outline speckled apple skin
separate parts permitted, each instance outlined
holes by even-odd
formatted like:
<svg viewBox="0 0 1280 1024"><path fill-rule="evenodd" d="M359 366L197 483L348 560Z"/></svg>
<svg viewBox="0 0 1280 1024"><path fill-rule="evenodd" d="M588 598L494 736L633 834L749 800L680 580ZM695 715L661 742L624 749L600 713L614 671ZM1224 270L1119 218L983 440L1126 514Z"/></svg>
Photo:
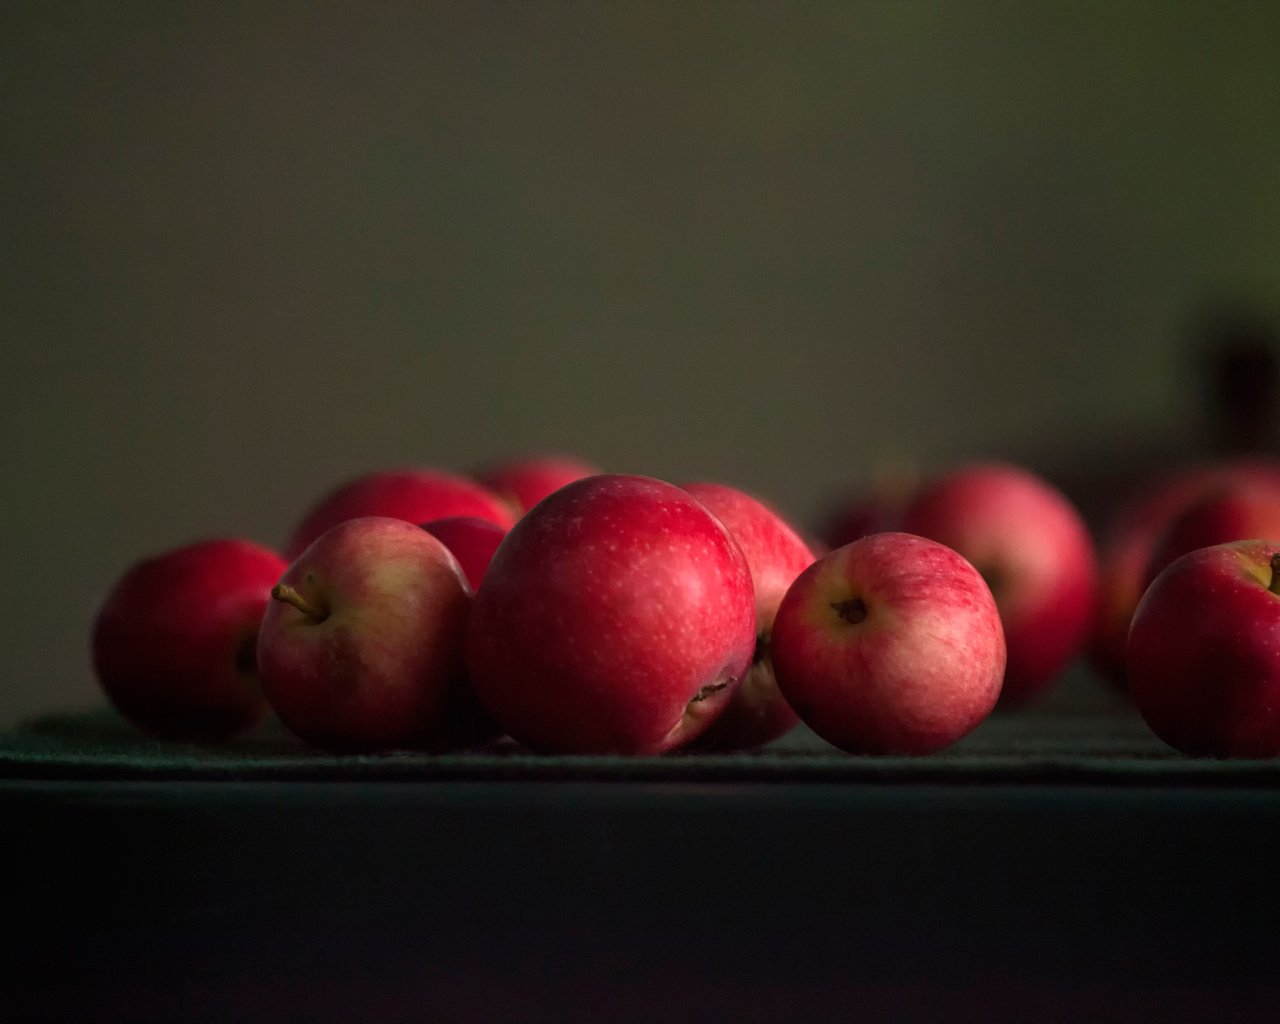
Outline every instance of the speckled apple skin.
<svg viewBox="0 0 1280 1024"><path fill-rule="evenodd" d="M395 518L417 524L452 516L472 516L490 521L506 528L514 521L514 513L503 500L473 480L441 471L424 469L403 469L368 474L344 483L318 500L298 523L284 548L285 557L291 562L310 544L329 529L348 519L376 516Z"/></svg>
<svg viewBox="0 0 1280 1024"><path fill-rule="evenodd" d="M96 615L92 633L92 658L99 683L114 707L138 728L159 736L184 739L227 739L250 728L268 711L252 656L258 628L272 587L287 566L279 554L246 540L221 538L201 541L155 556L132 567L115 585Z"/></svg>
<svg viewBox="0 0 1280 1024"><path fill-rule="evenodd" d="M1130 695L1138 710L1156 735L1175 749L1197 756L1270 758L1280 755L1280 597L1268 590L1272 578L1271 557L1280 551L1280 542L1251 540L1198 549L1182 556L1163 569L1138 603L1130 630L1126 658Z"/></svg>
<svg viewBox="0 0 1280 1024"><path fill-rule="evenodd" d="M1079 513L1063 495L1037 475L1013 465L981 464L962 467L926 483L903 515L901 530L936 540L956 550L987 577L1001 613L1007 646L1007 666L1002 695L1007 703L1017 703L1044 689L1083 651L1095 620L1097 596L1097 561L1092 539Z"/></svg>
<svg viewBox="0 0 1280 1024"><path fill-rule="evenodd" d="M774 621L771 648L775 672L783 695L811 729L830 743L852 753L918 755L939 751L969 733L991 712L999 697L1007 657L999 615L989 588L974 567L954 550L932 540L892 531L873 535L832 551L801 573L784 597ZM838 609L851 600L864 603L866 619L852 623Z"/></svg>
<svg viewBox="0 0 1280 1024"><path fill-rule="evenodd" d="M794 579L815 560L815 556L798 532L776 511L757 498L731 486L713 482L696 482L683 485L729 529L745 555L751 572L755 597L757 645L752 666L726 707L694 744L698 749L717 750L753 749L780 737L796 725L798 718L778 689L768 651L770 634L778 606Z"/></svg>
<svg viewBox="0 0 1280 1024"><path fill-rule="evenodd" d="M454 725L450 714L468 702L462 652L471 597L460 566L444 544L415 524L386 517L362 517L340 523L319 538L291 563L281 580L327 614L318 622L284 601L272 600L264 614L258 642L258 662L265 694L280 720L301 739L319 748L339 752L435 747Z"/></svg>
<svg viewBox="0 0 1280 1024"><path fill-rule="evenodd" d="M466 647L469 671L479 699L511 737L534 750L563 753L655 754L676 748L694 738L723 709L751 662L755 639L754 597L747 560L725 527L688 493L669 483L643 476L596 475L570 484L543 500L513 527L494 557L475 599ZM722 687L696 701L708 686Z"/></svg>

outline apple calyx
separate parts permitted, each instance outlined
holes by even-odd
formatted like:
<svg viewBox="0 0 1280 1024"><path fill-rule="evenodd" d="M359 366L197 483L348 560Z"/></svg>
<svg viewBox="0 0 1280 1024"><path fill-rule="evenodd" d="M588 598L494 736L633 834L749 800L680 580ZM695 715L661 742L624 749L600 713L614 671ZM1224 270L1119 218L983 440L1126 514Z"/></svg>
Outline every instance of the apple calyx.
<svg viewBox="0 0 1280 1024"><path fill-rule="evenodd" d="M854 597L845 600L831 603L831 607L843 621L855 625L865 621L868 615L868 610L866 604L861 598Z"/></svg>
<svg viewBox="0 0 1280 1024"><path fill-rule="evenodd" d="M282 601L293 606L309 618L318 623L324 621L329 615L328 609L318 608L312 604L295 588L287 584L278 583L271 589L271 597L276 600Z"/></svg>
<svg viewBox="0 0 1280 1024"><path fill-rule="evenodd" d="M1271 578L1268 588L1271 593L1280 596L1280 552L1277 552L1272 555L1270 560Z"/></svg>

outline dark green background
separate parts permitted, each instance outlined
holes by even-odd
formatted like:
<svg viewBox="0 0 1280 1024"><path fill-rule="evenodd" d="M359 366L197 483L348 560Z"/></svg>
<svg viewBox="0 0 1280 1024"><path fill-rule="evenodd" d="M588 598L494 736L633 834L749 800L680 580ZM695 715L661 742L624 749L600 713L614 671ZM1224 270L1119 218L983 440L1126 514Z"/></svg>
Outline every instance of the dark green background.
<svg viewBox="0 0 1280 1024"><path fill-rule="evenodd" d="M1280 5L1243 3L580 3L7 3L0 7L0 370L3 443L0 720L96 700L85 654L89 619L107 587L137 557L207 534L241 534L276 543L317 491L366 468L416 462L461 468L526 448L567 449L611 468L675 478L715 476L758 491L807 522L830 496L887 461L911 459L928 468L971 456L1018 457L1046 471L1198 444L1184 335L1188 316L1221 295L1280 304Z"/></svg>

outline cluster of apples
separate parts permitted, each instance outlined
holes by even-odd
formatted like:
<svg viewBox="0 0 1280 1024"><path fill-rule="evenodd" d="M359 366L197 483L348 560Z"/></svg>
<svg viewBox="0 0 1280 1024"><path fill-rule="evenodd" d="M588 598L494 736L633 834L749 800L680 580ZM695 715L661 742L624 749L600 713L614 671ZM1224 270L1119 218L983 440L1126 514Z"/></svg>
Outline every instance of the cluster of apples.
<svg viewBox="0 0 1280 1024"><path fill-rule="evenodd" d="M1280 469L1266 462L1203 467L1150 486L1120 510L1099 554L1078 512L1060 492L1026 469L997 463L964 466L898 494L850 504L818 548L766 503L730 486L604 473L571 458L514 459L471 477L425 469L372 474L340 486L307 512L280 554L240 539L214 539L161 554L131 567L106 599L94 624L93 653L98 680L118 711L148 733L179 738L224 739L251 727L270 708L302 741L335 752L462 749L506 736L532 750L557 753L657 754L677 749L749 750L779 738L801 719L827 742L854 753L929 754L975 729L1000 701L1019 702L1042 690L1085 650L1101 671L1129 679L1134 699L1158 735L1184 751L1217 754L1280 754L1280 690L1235 613L1268 626L1280 640L1280 544L1220 545L1241 537L1280 536ZM1223 608L1204 616L1209 593L1232 591ZM1275 520L1249 519L1269 500ZM1237 686L1224 667L1254 674Z"/></svg>
<svg viewBox="0 0 1280 1024"><path fill-rule="evenodd" d="M1168 744L1190 754L1223 757L1272 757L1280 755L1280 528L1280 462L1257 458L1190 465L1149 480L1119 505L1100 544L1101 572L1098 616L1088 656L1099 673L1123 684L1151 729Z"/></svg>

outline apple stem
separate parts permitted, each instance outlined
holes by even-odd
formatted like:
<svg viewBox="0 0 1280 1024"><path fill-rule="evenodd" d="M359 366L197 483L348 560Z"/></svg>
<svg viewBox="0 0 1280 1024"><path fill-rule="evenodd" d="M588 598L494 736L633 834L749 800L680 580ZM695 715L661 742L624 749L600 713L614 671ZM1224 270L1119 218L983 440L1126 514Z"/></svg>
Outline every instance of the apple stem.
<svg viewBox="0 0 1280 1024"><path fill-rule="evenodd" d="M271 597L291 605L316 622L324 621L328 614L327 610L321 609L312 604L295 588L287 584L278 583L271 589Z"/></svg>
<svg viewBox="0 0 1280 1024"><path fill-rule="evenodd" d="M1270 561L1270 565L1272 576L1268 589L1274 594L1280 595L1280 551L1272 555Z"/></svg>

